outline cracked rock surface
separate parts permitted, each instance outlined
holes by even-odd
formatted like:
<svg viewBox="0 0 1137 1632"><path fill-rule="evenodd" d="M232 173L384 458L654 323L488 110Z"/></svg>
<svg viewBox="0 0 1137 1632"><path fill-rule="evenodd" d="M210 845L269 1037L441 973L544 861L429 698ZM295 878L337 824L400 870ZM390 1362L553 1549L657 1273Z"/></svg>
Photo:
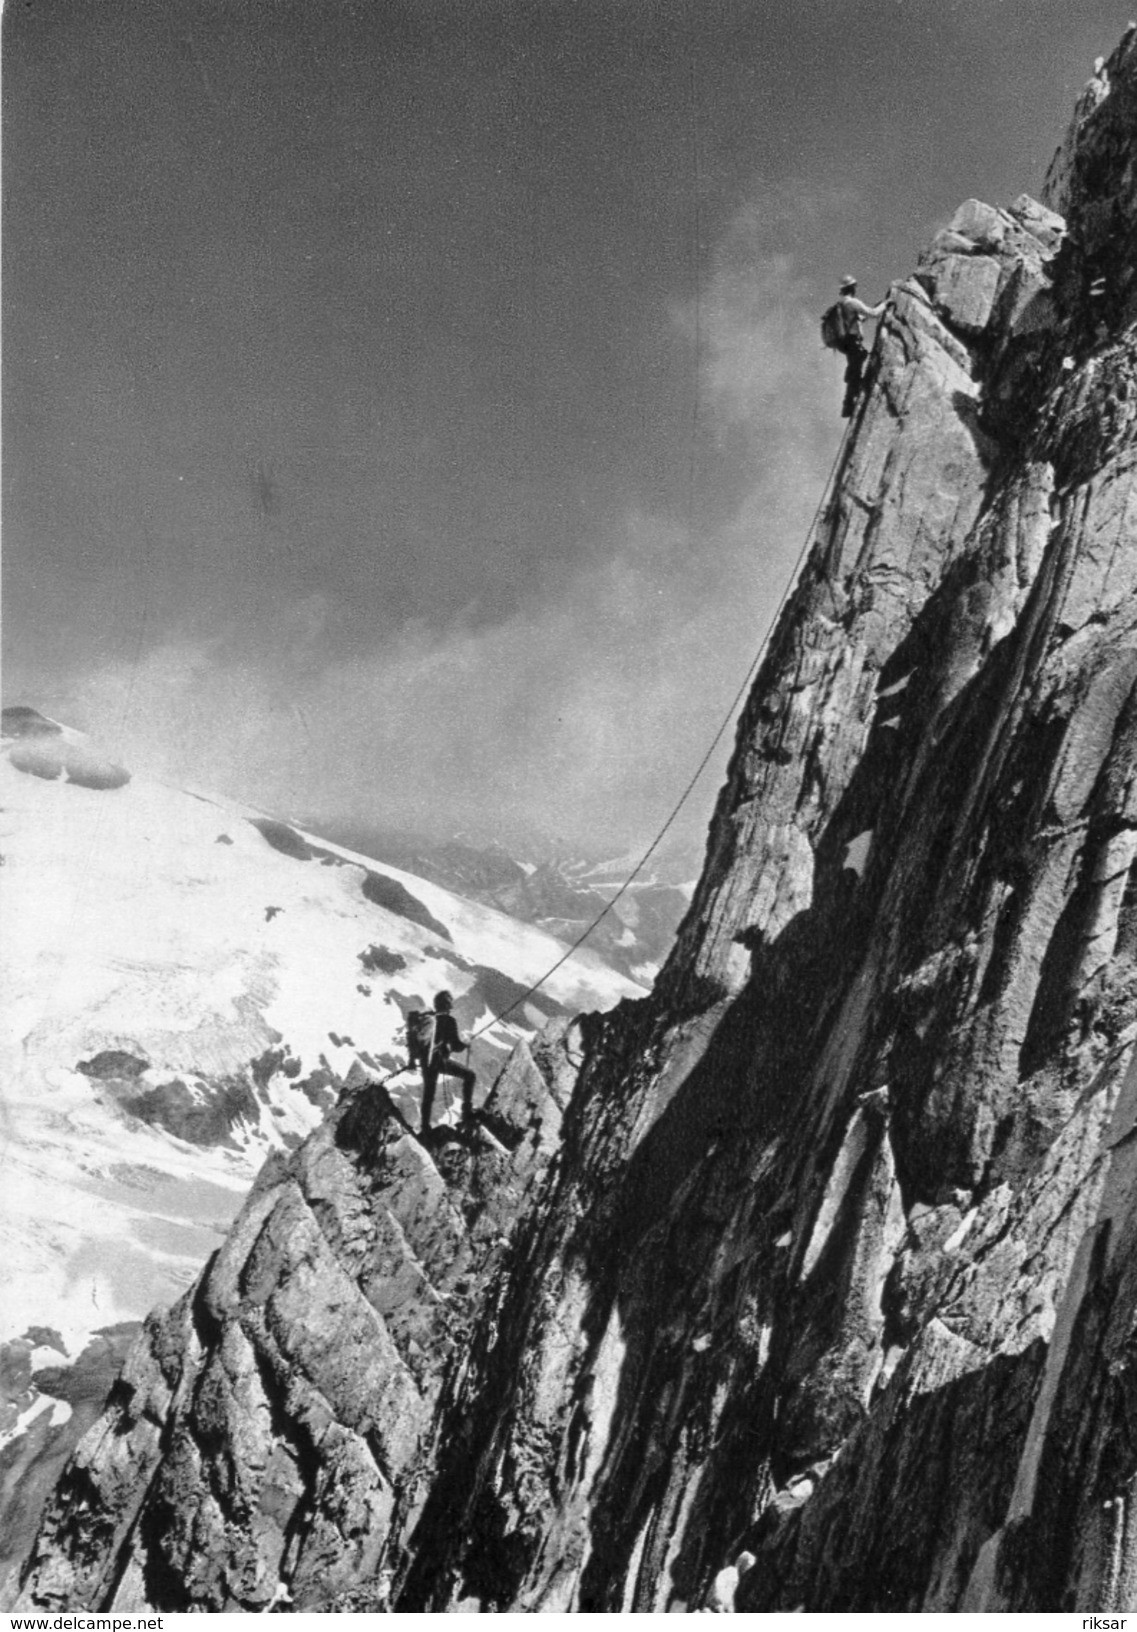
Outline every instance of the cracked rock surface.
<svg viewBox="0 0 1137 1632"><path fill-rule="evenodd" d="M140 1606L156 1603L217 1610L258 1611L282 1602L316 1608L377 1572L397 1505L412 1503L440 1389L462 1353L472 1298L501 1257L527 1186L541 1172L561 1113L530 1050L520 1047L487 1104L487 1118L512 1148L486 1130L464 1143L443 1128L425 1145L412 1134L382 1087L348 1096L297 1153L267 1163L224 1246L192 1289L165 1317L152 1317L112 1391L105 1414L79 1446L40 1533L33 1567L35 1602ZM570 1069L571 1029L536 1049L552 1083Z"/></svg>

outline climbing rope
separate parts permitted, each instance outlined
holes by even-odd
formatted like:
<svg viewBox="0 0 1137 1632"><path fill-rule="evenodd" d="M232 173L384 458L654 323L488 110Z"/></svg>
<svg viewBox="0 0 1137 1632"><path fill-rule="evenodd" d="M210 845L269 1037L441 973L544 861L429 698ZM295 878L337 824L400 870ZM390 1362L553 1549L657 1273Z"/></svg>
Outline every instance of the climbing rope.
<svg viewBox="0 0 1137 1632"><path fill-rule="evenodd" d="M853 424L851 419L844 431L814 514L784 589L750 666L710 744L672 810L656 835L625 880L577 938L540 978L504 1009L471 1034L471 1043L509 1016L533 995L579 950L631 886L658 848L677 818L711 759L743 698L751 685L768 648L770 640L799 575L815 528L829 497Z"/></svg>

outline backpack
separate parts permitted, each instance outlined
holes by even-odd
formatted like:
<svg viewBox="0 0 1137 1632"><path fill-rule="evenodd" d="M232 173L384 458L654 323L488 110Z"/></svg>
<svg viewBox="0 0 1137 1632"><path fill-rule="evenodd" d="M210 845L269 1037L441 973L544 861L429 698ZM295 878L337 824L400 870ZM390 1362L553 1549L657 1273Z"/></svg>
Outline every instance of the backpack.
<svg viewBox="0 0 1137 1632"><path fill-rule="evenodd" d="M820 321L822 344L829 349L839 350L843 349L843 343L847 336L847 327L844 312L839 301L825 310Z"/></svg>
<svg viewBox="0 0 1137 1632"><path fill-rule="evenodd" d="M436 1014L432 1011L410 1010L406 1017L406 1040L410 1064L422 1067L429 1064L435 1047L436 1023Z"/></svg>

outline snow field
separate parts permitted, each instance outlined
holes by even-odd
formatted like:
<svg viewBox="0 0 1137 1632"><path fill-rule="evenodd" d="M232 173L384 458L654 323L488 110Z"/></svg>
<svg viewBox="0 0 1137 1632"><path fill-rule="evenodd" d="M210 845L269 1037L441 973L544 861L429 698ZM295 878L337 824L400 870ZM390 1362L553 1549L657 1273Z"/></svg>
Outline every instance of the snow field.
<svg viewBox="0 0 1137 1632"><path fill-rule="evenodd" d="M471 965L498 970L523 986L538 980L566 949L552 936L420 879L310 837L325 855L303 860L278 852L251 823L248 808L139 779L102 791L15 770L6 752L0 754L0 975L5 995L0 1025L0 1341L38 1322L68 1333L72 1353L85 1333L111 1322L137 1318L178 1295L217 1244L269 1150L294 1146L324 1115L331 1093L305 1080L325 1070L342 1079L361 1064L374 1077L402 1055L403 1008L446 986L459 996L472 985ZM210 1110L227 1082L248 1084L257 1060L256 1116L243 1113L219 1138L194 1143L123 1109L175 1081L184 1104ZM547 993L570 1010L605 1008L642 990L587 952L575 955L548 981ZM366 899L361 888L368 869L396 879L451 932L452 942ZM112 1052L128 1058L127 1077L108 1082L77 1068ZM374 945L405 961L393 974L366 971L359 956ZM523 1010L486 1039L507 1046L539 1017ZM418 1077L411 1073L391 1085L408 1112L418 1103Z"/></svg>

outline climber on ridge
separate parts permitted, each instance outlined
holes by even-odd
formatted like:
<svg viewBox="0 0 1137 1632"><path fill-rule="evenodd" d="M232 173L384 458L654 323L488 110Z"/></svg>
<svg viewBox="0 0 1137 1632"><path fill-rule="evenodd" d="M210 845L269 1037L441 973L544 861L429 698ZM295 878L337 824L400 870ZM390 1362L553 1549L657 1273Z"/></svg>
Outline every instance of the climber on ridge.
<svg viewBox="0 0 1137 1632"><path fill-rule="evenodd" d="M408 1022L408 1037L411 1042L412 1064L417 1063L421 1070L423 1086L420 1136L424 1138L429 1133L432 1109L439 1075L443 1074L461 1079L462 1087L462 1126L469 1131L475 1122L472 1097L476 1079L475 1071L451 1060L450 1055L470 1047L463 1040L451 1011L454 1001L449 991L441 991L435 996L433 1010L421 1017L429 1026L427 1035L418 1039L411 1038L411 1029Z"/></svg>
<svg viewBox="0 0 1137 1632"><path fill-rule="evenodd" d="M884 300L875 307L868 306L856 296L857 280L850 275L841 279L839 300L823 314L822 333L824 342L846 357L845 388L842 416L848 419L853 413L862 387L864 366L868 353L862 334L864 320L880 318L885 308Z"/></svg>

